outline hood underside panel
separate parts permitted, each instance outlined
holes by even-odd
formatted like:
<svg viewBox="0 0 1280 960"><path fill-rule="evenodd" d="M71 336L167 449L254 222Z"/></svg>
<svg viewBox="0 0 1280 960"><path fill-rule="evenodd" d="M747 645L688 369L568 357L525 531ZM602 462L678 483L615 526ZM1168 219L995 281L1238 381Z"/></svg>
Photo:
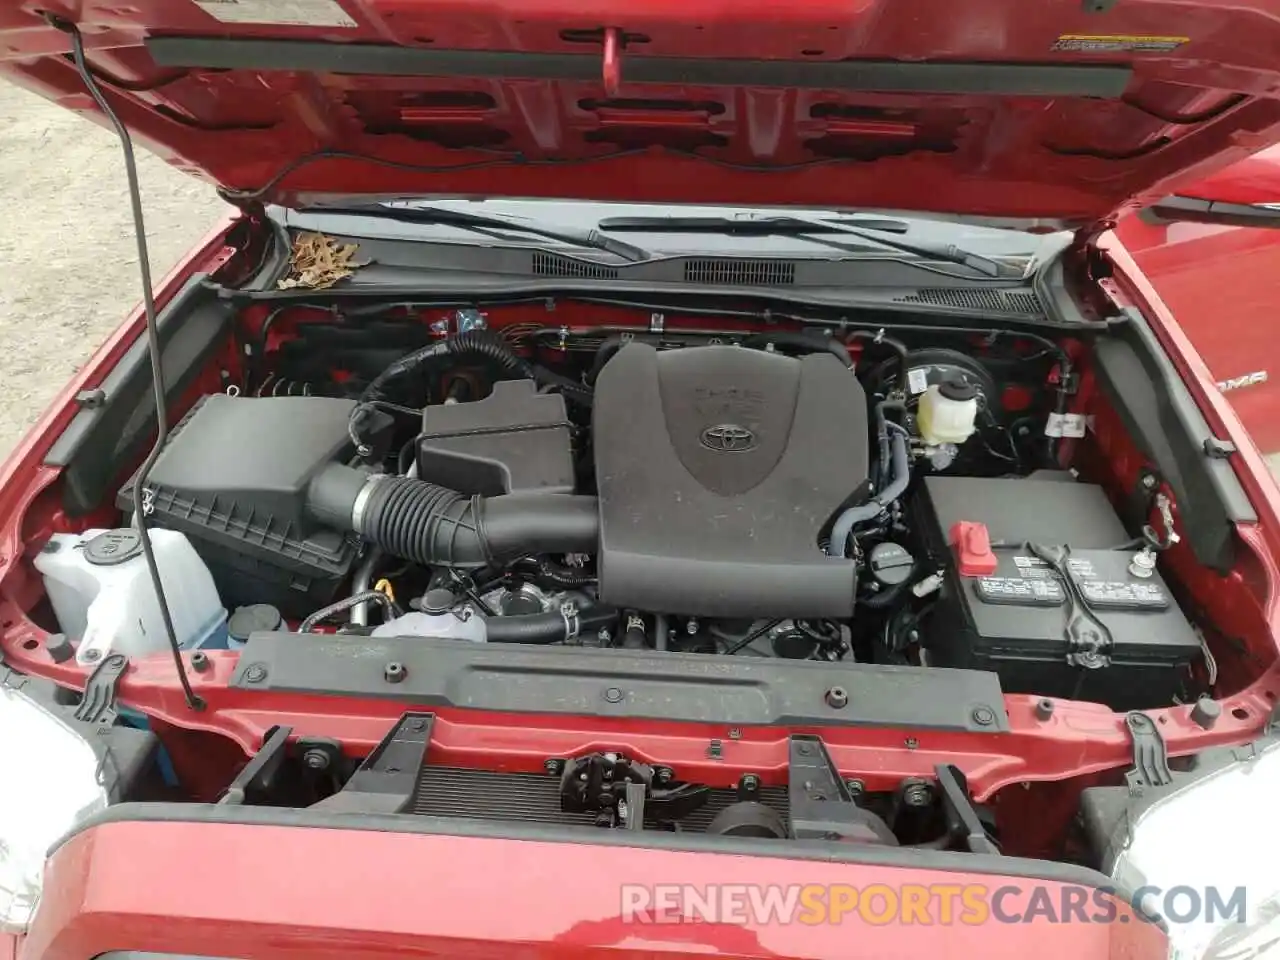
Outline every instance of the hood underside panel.
<svg viewBox="0 0 1280 960"><path fill-rule="evenodd" d="M1179 2L1172 0L1050 0L1032 5L1018 0L814 0L802 4L645 0L606 13L562 0L498 0L485 4L405 0L135 0L129 5L88 0L73 7L41 5L81 29L91 65L119 114L142 143L229 191L287 203L320 195L360 193L538 196L641 201L877 207L1089 222L1220 168L1280 138L1280 10L1266 0ZM11 4L0 11L0 73L66 106L98 116L70 60L68 38L31 9Z"/></svg>

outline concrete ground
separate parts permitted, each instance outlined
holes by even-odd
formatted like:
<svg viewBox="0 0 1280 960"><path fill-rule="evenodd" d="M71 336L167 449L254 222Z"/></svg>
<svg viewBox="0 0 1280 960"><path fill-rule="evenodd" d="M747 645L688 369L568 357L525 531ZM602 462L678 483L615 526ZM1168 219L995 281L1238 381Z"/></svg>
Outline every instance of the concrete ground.
<svg viewBox="0 0 1280 960"><path fill-rule="evenodd" d="M69 378L140 298L136 249L119 143L111 132L0 80L0 205L10 226L0 231L0 261L5 267L0 290L0 457L6 454ZM223 205L210 188L139 149L138 158L153 275L158 279L210 228Z"/></svg>
<svg viewBox="0 0 1280 960"><path fill-rule="evenodd" d="M0 262L7 268L0 289L0 388L5 402L0 408L0 457L6 454L38 416L56 392L140 298L136 250L118 141L109 131L0 80L0 208L7 212L9 227L0 232ZM224 206L209 186L172 169L140 148L138 159L153 276L159 278L207 231ZM1280 456L1271 457L1273 470L1280 474Z"/></svg>

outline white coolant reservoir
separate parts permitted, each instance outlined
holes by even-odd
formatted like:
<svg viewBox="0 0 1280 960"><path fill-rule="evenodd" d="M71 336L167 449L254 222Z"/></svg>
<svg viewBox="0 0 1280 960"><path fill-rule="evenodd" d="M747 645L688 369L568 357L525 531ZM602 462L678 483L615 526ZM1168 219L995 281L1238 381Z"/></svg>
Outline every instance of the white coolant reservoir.
<svg viewBox="0 0 1280 960"><path fill-rule="evenodd" d="M168 651L167 633L143 552L140 534L134 529L93 529L81 534L55 534L33 561L42 578L61 631L77 646L76 661L90 667L112 652L132 657ZM183 649L226 645L226 615L209 571L183 533L155 528L149 532L177 638Z"/></svg>
<svg viewBox="0 0 1280 960"><path fill-rule="evenodd" d="M488 637L484 619L470 612L427 613L414 611L377 626L372 632L373 637L427 637L485 642Z"/></svg>
<svg viewBox="0 0 1280 960"><path fill-rule="evenodd" d="M953 378L930 386L920 397L917 415L917 427L922 439L928 444L963 444L975 431L979 399L977 386L959 378Z"/></svg>

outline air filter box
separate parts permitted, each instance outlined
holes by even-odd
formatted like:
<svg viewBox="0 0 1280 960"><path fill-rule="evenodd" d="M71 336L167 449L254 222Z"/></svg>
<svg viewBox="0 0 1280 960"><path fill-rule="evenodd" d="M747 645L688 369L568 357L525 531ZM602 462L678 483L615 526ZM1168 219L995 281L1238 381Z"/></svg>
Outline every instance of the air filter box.
<svg viewBox="0 0 1280 960"><path fill-rule="evenodd" d="M175 427L147 480L145 498L150 524L184 532L211 572L223 604L229 608L267 602L288 616L304 616L332 601L351 572L359 550L359 539L319 525L306 516L305 497L309 481L321 467L352 455L346 427L353 401L319 397L236 398L219 394L204 397ZM127 512L133 509L133 478L118 493L117 504Z"/></svg>

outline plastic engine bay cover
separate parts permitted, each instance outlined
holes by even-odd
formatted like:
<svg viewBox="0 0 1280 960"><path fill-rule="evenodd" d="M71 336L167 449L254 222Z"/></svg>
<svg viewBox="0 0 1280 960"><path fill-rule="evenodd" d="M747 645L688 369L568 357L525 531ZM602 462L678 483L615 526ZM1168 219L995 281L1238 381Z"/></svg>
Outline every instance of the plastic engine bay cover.
<svg viewBox="0 0 1280 960"><path fill-rule="evenodd" d="M601 519L599 565L601 600L621 607L680 614L734 617L849 617L854 603L855 571L853 561L823 556L818 542L839 509L865 495L868 464L866 396L856 378L831 354L815 354L799 359L742 347L705 345L661 352L638 342L621 349L600 373L594 398L593 435Z"/></svg>

